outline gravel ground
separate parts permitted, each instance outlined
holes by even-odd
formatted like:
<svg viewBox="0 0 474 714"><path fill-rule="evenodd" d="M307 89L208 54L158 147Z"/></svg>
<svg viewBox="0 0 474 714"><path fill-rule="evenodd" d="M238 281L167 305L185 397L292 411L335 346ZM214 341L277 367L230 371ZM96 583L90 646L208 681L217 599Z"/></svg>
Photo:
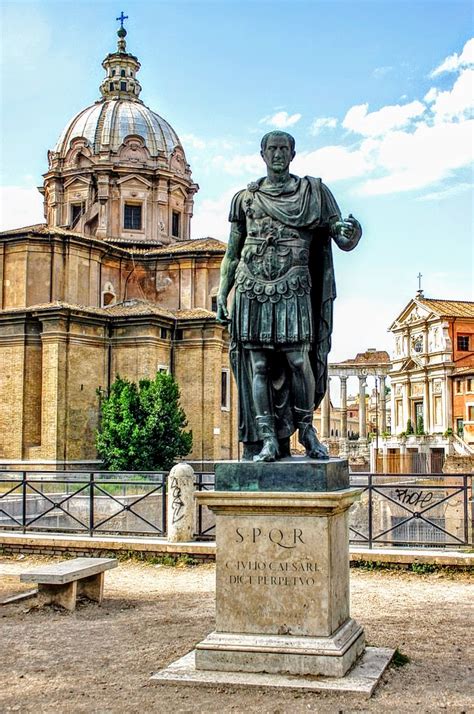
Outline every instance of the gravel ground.
<svg viewBox="0 0 474 714"><path fill-rule="evenodd" d="M351 571L352 616L363 624L369 645L396 648L410 658L408 665L390 668L370 701L347 696L252 689L189 687L150 684L149 675L191 650L213 627L214 593L214 565L203 565L191 568L165 567L127 561L105 574L105 600L101 608L84 600L73 614L51 607L36 609L32 600L0 607L0 711L74 713L131 712L243 712L274 713L380 711L401 712L474 711L472 639L472 576L439 574L421 575L398 571ZM23 589L18 580L18 574L41 561L37 558L4 558L0 558L0 598Z"/></svg>

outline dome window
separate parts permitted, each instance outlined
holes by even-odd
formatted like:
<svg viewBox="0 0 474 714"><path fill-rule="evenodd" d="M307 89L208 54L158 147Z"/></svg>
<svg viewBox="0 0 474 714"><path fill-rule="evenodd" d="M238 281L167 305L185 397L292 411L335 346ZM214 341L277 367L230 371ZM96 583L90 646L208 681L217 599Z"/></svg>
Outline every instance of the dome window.
<svg viewBox="0 0 474 714"><path fill-rule="evenodd" d="M111 75L114 76L115 76L116 72L116 70L114 69L111 70Z"/></svg>
<svg viewBox="0 0 474 714"><path fill-rule="evenodd" d="M124 229L129 230L142 230L142 206L139 204L132 204L126 203L124 207Z"/></svg>
<svg viewBox="0 0 474 714"><path fill-rule="evenodd" d="M172 236L180 238L180 213L173 210L172 215Z"/></svg>
<svg viewBox="0 0 474 714"><path fill-rule="evenodd" d="M127 86L126 82L121 81L120 84L120 90L122 91L126 91L127 87Z"/></svg>
<svg viewBox="0 0 474 714"><path fill-rule="evenodd" d="M123 77L127 76L126 75L126 73L124 69L123 68L120 72L120 76Z"/></svg>
<svg viewBox="0 0 474 714"><path fill-rule="evenodd" d="M104 285L104 289L102 292L102 307L105 307L109 305L115 304L116 300L116 295L112 283L108 282Z"/></svg>
<svg viewBox="0 0 474 714"><path fill-rule="evenodd" d="M82 215L84 211L84 203L75 203L71 205L71 212L70 217L71 215L70 225L72 229L78 224L79 220Z"/></svg>
<svg viewBox="0 0 474 714"><path fill-rule="evenodd" d="M113 91L114 89L114 82L110 82L109 85L109 91Z"/></svg>

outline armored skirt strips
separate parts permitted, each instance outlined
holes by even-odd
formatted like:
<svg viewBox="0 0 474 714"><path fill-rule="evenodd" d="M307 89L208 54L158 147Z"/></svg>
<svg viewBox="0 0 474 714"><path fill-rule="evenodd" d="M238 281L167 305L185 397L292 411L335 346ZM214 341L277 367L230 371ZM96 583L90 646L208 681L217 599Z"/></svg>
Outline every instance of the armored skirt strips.
<svg viewBox="0 0 474 714"><path fill-rule="evenodd" d="M251 275L244 265L238 267L236 279L236 290L232 313L232 333L234 338L245 346L271 348L275 346L285 346L289 348L296 343L312 343L314 331L311 304L311 280L308 269L301 266L292 268L281 278L271 282L266 282Z"/></svg>

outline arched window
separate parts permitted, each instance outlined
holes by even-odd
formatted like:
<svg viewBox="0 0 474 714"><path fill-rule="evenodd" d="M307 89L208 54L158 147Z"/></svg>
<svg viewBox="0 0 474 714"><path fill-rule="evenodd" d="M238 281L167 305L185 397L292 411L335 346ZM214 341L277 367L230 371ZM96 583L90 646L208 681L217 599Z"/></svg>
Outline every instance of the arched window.
<svg viewBox="0 0 474 714"><path fill-rule="evenodd" d="M125 71L123 68L120 73L121 78L122 77L125 77L126 75Z"/></svg>
<svg viewBox="0 0 474 714"><path fill-rule="evenodd" d="M106 282L103 289L102 294L102 307L107 307L107 306L115 304L116 300L116 295L113 286L111 282Z"/></svg>

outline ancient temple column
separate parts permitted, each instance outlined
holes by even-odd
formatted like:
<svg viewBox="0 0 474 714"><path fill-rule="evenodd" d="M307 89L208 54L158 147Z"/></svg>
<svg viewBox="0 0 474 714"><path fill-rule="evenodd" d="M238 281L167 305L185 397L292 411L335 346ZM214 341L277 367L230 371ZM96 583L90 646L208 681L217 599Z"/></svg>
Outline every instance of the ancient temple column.
<svg viewBox="0 0 474 714"><path fill-rule="evenodd" d="M359 376L359 439L367 439L366 411L366 403L365 396L366 380L365 376Z"/></svg>
<svg viewBox="0 0 474 714"><path fill-rule="evenodd" d="M340 388L341 418L340 435L342 439L347 439L347 376L340 376Z"/></svg>
<svg viewBox="0 0 474 714"><path fill-rule="evenodd" d="M329 438L330 432L330 395L329 391L330 385L330 378L328 378L328 383L326 392L321 403L321 438L325 439Z"/></svg>
<svg viewBox="0 0 474 714"><path fill-rule="evenodd" d="M383 374L379 379L380 381L380 398L381 418L380 422L381 426L381 433L385 432L387 428L386 419L386 396L385 392L386 386L385 381L386 383L386 378Z"/></svg>

